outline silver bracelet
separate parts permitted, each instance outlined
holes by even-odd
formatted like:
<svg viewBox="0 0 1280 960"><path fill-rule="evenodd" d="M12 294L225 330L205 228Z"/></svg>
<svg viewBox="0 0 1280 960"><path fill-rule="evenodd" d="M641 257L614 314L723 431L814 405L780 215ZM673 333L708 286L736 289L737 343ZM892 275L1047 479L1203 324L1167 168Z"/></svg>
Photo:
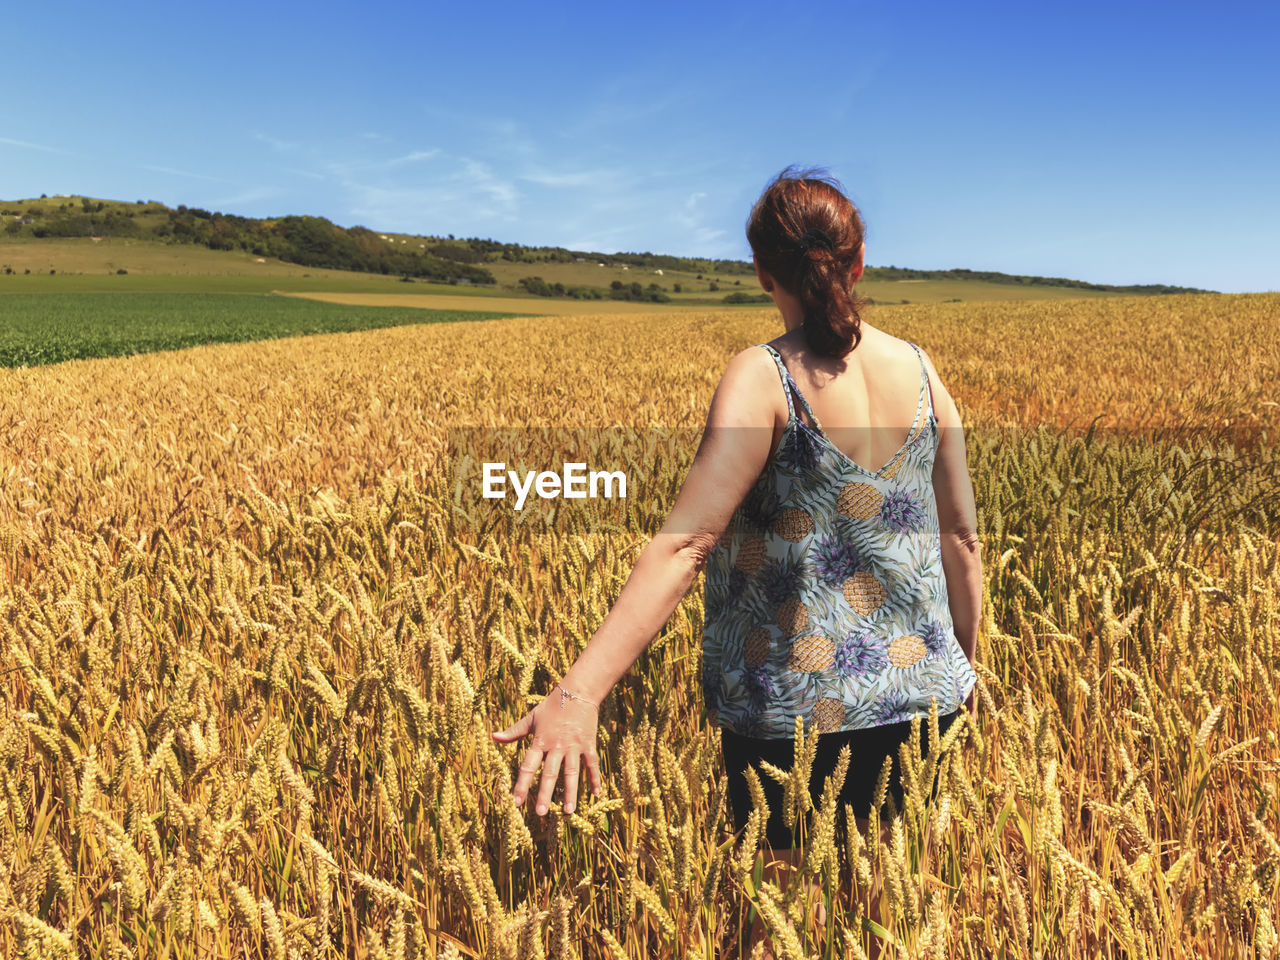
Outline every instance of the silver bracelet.
<svg viewBox="0 0 1280 960"><path fill-rule="evenodd" d="M571 699L580 700L598 708L598 705L588 699L571 693L566 690L560 684L556 684L561 693L560 705L562 709L566 699Z"/></svg>

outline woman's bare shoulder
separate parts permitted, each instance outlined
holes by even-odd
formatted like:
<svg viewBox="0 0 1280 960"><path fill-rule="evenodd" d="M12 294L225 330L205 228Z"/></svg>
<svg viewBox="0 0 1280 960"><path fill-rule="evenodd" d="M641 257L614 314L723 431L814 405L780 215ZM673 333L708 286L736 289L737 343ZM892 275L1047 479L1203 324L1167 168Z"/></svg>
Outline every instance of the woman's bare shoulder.
<svg viewBox="0 0 1280 960"><path fill-rule="evenodd" d="M934 411L940 425L945 428L959 426L961 421L958 407L940 376L932 358L924 346L917 343L929 378L932 394Z"/></svg>
<svg viewBox="0 0 1280 960"><path fill-rule="evenodd" d="M859 362L864 374L870 379L887 374L895 382L904 377L908 377L911 370L916 370L918 380L919 360L910 341L894 335L863 321L860 326L861 338L855 350L859 355Z"/></svg>
<svg viewBox="0 0 1280 960"><path fill-rule="evenodd" d="M926 348L923 344L893 335L878 328L873 327L864 321L861 326L863 334L863 343L867 348L865 359L876 361L887 361L907 359L916 365L916 349L920 351L920 356L936 389L940 384L940 379Z"/></svg>
<svg viewBox="0 0 1280 960"><path fill-rule="evenodd" d="M775 360L769 352L758 345L753 345L742 350L733 356L726 365L721 376L718 393L742 396L768 396L769 387L779 382L779 374Z"/></svg>
<svg viewBox="0 0 1280 960"><path fill-rule="evenodd" d="M769 376L777 377L776 364L771 354L759 345L752 345L741 350L730 359L723 372L722 379L731 377L736 380L758 383Z"/></svg>

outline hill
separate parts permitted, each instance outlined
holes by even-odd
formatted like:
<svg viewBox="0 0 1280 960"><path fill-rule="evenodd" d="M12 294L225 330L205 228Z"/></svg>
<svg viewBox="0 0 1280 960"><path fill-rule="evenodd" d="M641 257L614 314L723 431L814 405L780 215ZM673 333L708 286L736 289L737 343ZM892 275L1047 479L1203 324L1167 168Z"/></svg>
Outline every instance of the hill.
<svg viewBox="0 0 1280 960"><path fill-rule="evenodd" d="M343 228L322 217L298 216L258 219L180 206L171 209L155 201L130 203L81 197L56 197L0 203L6 239L123 238L200 246L217 251L239 251L303 266L415 277L447 282L493 283L492 274L482 268L428 254L421 243L417 249L388 244L386 238L363 226Z"/></svg>
<svg viewBox="0 0 1280 960"><path fill-rule="evenodd" d="M274 263L455 285L496 286L523 296L646 301L749 302L756 297L752 265L746 261L682 257L648 252L607 254L556 247L531 247L484 238L380 233L363 226L341 227L322 217L292 215L273 218L249 218L180 205L174 209L155 201L111 201L76 195L0 202L0 272L31 272L31 258L6 254L62 249L76 265L63 264L62 273L102 273L98 258L80 256L77 246L66 247L49 241L80 240L111 247L114 239L147 251L146 260L160 269L143 269L152 274L238 272L253 273L253 266ZM879 302L1113 294L1162 294L1212 291L1163 284L1107 285L1076 280L963 269L923 270L891 266L867 268L861 290ZM190 271L176 261L195 259L196 249L239 255L232 270L225 269L234 260L223 258ZM911 300L893 295L906 290L915 295ZM38 273L59 269L50 264Z"/></svg>

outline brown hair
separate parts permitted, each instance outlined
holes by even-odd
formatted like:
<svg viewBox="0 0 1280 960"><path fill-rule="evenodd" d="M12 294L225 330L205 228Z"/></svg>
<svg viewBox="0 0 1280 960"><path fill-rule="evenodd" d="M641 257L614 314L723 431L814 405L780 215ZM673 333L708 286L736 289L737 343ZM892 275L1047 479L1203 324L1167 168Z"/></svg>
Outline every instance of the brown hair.
<svg viewBox="0 0 1280 960"><path fill-rule="evenodd" d="M788 292L798 297L804 309L803 327L807 345L818 354L839 358L854 350L861 339L859 309L868 302L855 296L851 272L865 237L865 225L855 205L845 195L839 182L823 170L788 167L771 181L753 207L745 231L757 263Z"/></svg>

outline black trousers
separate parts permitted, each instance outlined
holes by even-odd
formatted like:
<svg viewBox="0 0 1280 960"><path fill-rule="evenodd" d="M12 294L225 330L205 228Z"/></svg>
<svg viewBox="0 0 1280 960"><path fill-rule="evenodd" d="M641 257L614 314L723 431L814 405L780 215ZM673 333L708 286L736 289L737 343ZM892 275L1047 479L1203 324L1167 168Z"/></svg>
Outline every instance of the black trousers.
<svg viewBox="0 0 1280 960"><path fill-rule="evenodd" d="M838 812L847 803L851 805L856 817L869 817L877 780L886 756L893 757L887 793L901 810L904 800L899 755L900 745L910 739L910 721L819 735L817 753L812 767L809 789L814 809L809 812L806 835L811 831L814 812L818 808L825 779L834 772L840 750L847 743L851 749L850 762L837 804ZM761 739L742 736L727 728L722 728L722 744L735 830L742 831L753 808L745 774L746 768L766 761L786 771L794 764L795 742L793 738ZM785 825L782 811L784 786L756 768L770 809L765 838L774 849L790 849L793 845L792 831ZM959 709L939 717L939 735L943 735L960 714ZM926 718L921 720L921 751L927 751L928 730ZM930 800L937 796L936 778L930 789Z"/></svg>

